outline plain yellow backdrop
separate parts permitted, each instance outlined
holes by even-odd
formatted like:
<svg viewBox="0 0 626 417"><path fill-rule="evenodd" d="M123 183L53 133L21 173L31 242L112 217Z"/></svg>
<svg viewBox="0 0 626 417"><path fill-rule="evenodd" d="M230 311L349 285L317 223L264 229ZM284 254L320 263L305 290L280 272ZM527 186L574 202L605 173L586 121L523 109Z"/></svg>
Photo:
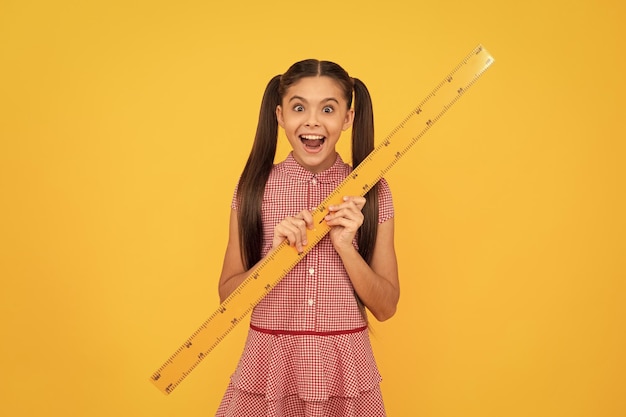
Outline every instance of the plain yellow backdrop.
<svg viewBox="0 0 626 417"><path fill-rule="evenodd" d="M367 84L374 99L377 137L383 137L479 42L492 53L497 62L388 176L394 194L402 293L397 315L389 322L373 324L372 340L384 380L382 385L389 416L519 416L616 417L626 415L626 232L624 99L626 95L624 46L626 13L624 2L604 0L507 2L490 0L436 2L368 1L265 2L261 1L1 1L0 8L0 416L212 416L242 349L246 328L240 325L169 397L160 393L147 379L218 305L217 283L226 242L230 197L251 146L262 91L267 81L297 60L312 57L337 61ZM285 157L289 145L281 140L278 158Z"/></svg>

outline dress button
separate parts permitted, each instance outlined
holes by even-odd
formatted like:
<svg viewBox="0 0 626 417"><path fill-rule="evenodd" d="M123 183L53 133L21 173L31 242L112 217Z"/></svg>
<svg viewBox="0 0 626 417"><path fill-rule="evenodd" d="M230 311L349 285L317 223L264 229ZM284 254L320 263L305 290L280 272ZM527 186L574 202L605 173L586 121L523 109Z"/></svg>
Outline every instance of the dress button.
<svg viewBox="0 0 626 417"><path fill-rule="evenodd" d="M317 180L316 178L312 178L311 182L314 186L315 185L317 184Z"/></svg>
<svg viewBox="0 0 626 417"><path fill-rule="evenodd" d="M308 305L311 306L315 305L314 304L314 300L313 299L309 299L308 301Z"/></svg>
<svg viewBox="0 0 626 417"><path fill-rule="evenodd" d="M315 271L313 268L310 268L309 270L309 274L312 275L314 275Z"/></svg>

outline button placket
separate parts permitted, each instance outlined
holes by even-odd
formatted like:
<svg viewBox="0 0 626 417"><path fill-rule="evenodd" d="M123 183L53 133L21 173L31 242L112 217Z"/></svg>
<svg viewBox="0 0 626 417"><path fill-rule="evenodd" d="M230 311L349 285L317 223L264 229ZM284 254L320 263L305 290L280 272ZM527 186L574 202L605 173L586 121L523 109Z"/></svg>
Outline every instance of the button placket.
<svg viewBox="0 0 626 417"><path fill-rule="evenodd" d="M315 276L315 270L312 266L308 269L309 279L316 281ZM309 307L311 307L315 305L315 299L310 297L307 299L307 303Z"/></svg>
<svg viewBox="0 0 626 417"><path fill-rule="evenodd" d="M306 276L306 283L305 298L303 301L306 314L306 321L307 325L310 329L315 330L317 326L316 313L318 280L317 271L319 263L319 251L316 247L307 255ZM318 179L314 176L310 179L308 188L309 204L313 210L321 201L321 192Z"/></svg>
<svg viewBox="0 0 626 417"><path fill-rule="evenodd" d="M304 305L305 317L306 326L308 330L315 330L317 322L316 317L316 310L317 288L318 283L317 280L316 267L318 260L318 255L317 251L313 250L307 255L306 279L304 299L302 301Z"/></svg>

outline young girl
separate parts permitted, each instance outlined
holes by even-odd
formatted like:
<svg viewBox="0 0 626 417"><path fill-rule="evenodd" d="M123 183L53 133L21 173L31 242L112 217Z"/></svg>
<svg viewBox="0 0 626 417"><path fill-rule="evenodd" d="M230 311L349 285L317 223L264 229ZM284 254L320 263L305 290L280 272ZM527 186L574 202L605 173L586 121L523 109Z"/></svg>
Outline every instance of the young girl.
<svg viewBox="0 0 626 417"><path fill-rule="evenodd" d="M217 412L217 416L286 416L352 416L357 417L384 416L385 412L379 384L381 380L369 341L366 308L380 321L390 318L395 312L399 296L399 284L394 242L393 205L388 185L383 178L365 197L345 196L341 204L330 207L325 220L332 229L253 310L248 338L242 356ZM319 205L353 169L336 153L336 145L342 132L352 126L352 160L355 167L375 148L372 106L368 90L360 80L351 77L338 65L329 61L306 60L292 65L286 73L271 79L264 94L253 148L238 184L232 206L228 243L219 284L220 299L224 300L247 276L249 271L272 249L286 240L299 252L307 245L306 229L314 226L310 210ZM282 163L273 165L277 143L278 125L282 126L293 150Z"/></svg>

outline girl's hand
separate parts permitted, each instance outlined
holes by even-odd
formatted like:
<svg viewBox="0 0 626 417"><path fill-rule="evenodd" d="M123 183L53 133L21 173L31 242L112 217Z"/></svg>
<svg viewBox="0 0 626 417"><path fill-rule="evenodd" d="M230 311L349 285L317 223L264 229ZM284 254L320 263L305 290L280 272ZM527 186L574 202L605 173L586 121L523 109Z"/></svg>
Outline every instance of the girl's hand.
<svg viewBox="0 0 626 417"><path fill-rule="evenodd" d="M303 250L303 247L308 244L307 239L306 229L313 229L313 218L311 214L308 210L304 210L292 217L287 217L275 226L272 247L274 248L281 244L286 239L288 240L290 245L295 248L300 254Z"/></svg>
<svg viewBox="0 0 626 417"><path fill-rule="evenodd" d="M364 197L356 196L345 196L341 204L337 205L329 206L329 213L325 218L327 224L331 226L330 237L334 247L338 251L343 248L353 247L353 240L359 228L363 223L364 217L361 211L365 204L366 200Z"/></svg>

